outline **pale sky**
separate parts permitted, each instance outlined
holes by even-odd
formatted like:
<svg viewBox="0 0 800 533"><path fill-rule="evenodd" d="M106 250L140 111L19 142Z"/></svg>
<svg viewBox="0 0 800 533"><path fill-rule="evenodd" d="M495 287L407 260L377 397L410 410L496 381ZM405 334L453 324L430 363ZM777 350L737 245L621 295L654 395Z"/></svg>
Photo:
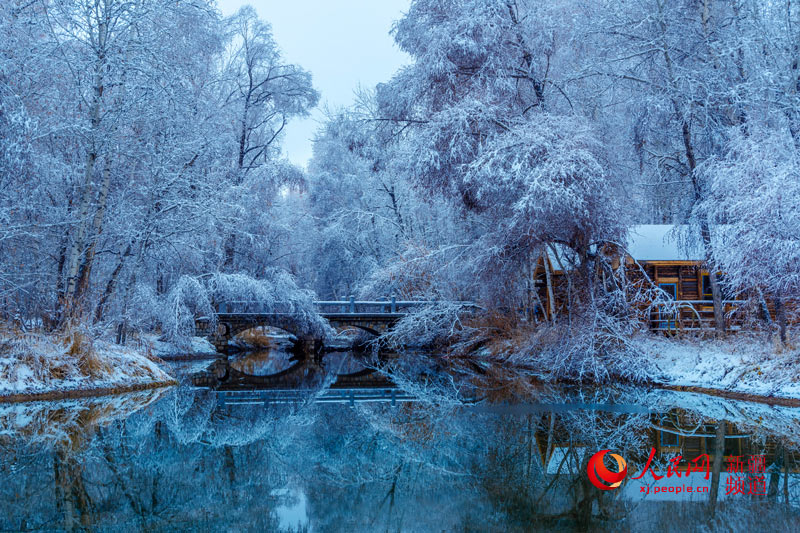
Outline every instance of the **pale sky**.
<svg viewBox="0 0 800 533"><path fill-rule="evenodd" d="M320 104L308 119L296 119L287 126L282 149L293 163L305 166L312 154L312 139L323 117L322 109L326 104L333 109L352 104L354 92L359 86L369 88L390 78L399 67L410 62L409 56L398 49L389 33L393 23L408 9L411 0L217 0L221 10L225 16L232 14L244 5L251 4L262 18L272 25L273 34L287 61L299 65L312 73L314 86L321 94Z"/></svg>

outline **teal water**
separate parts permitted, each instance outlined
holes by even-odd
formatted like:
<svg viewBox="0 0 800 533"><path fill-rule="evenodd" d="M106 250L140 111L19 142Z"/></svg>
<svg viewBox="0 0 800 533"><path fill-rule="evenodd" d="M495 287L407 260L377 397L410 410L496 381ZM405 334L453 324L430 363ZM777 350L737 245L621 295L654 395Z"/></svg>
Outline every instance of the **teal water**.
<svg viewBox="0 0 800 533"><path fill-rule="evenodd" d="M499 393L468 406L426 389L387 392L315 390L295 394L234 391L227 394L183 385L171 389L94 399L0 405L0 531L483 531L760 531L767 522L772 531L795 531L800 515L800 477L797 463L800 414L797 410L675 392L634 389L595 391L548 389L518 397ZM640 471L651 448L657 448L655 470L665 475L664 462L678 453L689 460L702 453L713 455L720 441L725 458L714 473L720 483L716 503L708 494L644 493L632 476ZM627 459L631 472L620 488L601 492L588 482L586 460L600 449L611 449ZM730 462L764 455L764 494L725 494ZM719 424L725 424L722 442L717 438ZM691 483L710 485L700 476ZM666 486L666 478L649 486Z"/></svg>

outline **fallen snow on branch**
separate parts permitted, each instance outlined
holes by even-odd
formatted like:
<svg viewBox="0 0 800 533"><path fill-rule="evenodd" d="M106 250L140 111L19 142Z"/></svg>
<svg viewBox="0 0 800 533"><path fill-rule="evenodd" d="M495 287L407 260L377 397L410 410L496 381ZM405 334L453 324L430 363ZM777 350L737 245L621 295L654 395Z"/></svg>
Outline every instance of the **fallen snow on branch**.
<svg viewBox="0 0 800 533"><path fill-rule="evenodd" d="M80 390L111 389L168 382L174 380L144 350L132 347L121 346L101 340L93 340L81 333L74 333L64 338L40 334L21 334L0 331L0 396Z"/></svg>
<svg viewBox="0 0 800 533"><path fill-rule="evenodd" d="M722 340L676 339L650 335L643 335L632 341L646 354L657 369L653 379L669 385L702 387L755 395L794 398L800 398L800 351L786 349L779 351L762 339L751 338L742 335Z"/></svg>

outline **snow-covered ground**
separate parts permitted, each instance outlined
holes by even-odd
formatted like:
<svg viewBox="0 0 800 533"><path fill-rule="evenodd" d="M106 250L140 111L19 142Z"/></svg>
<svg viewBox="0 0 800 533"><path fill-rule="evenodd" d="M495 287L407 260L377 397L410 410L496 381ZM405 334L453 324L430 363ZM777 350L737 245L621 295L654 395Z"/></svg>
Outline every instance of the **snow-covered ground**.
<svg viewBox="0 0 800 533"><path fill-rule="evenodd" d="M733 336L723 340L707 339L673 339L661 336L643 335L634 342L649 356L657 369L653 379L667 385L702 387L752 395L800 399L800 351L790 349L776 350L775 346L759 339L742 335Z"/></svg>
<svg viewBox="0 0 800 533"><path fill-rule="evenodd" d="M121 346L102 340L93 340L77 336L64 340L42 334L26 334L22 336L0 336L0 397L4 396L104 389L118 389L174 382L173 378L159 366L157 358L150 356L144 347Z"/></svg>

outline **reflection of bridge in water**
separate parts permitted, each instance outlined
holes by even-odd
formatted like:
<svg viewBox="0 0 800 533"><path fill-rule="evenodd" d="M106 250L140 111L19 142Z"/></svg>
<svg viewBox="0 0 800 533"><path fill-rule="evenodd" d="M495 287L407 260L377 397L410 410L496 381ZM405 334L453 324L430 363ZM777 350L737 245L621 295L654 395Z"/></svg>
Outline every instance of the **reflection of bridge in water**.
<svg viewBox="0 0 800 533"><path fill-rule="evenodd" d="M382 402L394 405L415 400L413 396L398 388L387 378L374 369L366 368L350 373L336 374L323 366L320 358L309 358L298 359L293 365L279 372L267 375L247 374L233 367L227 358L219 358L205 371L192 375L192 381L195 386L207 387L215 389L219 405L247 405L292 404L309 402L349 404Z"/></svg>
<svg viewBox="0 0 800 533"><path fill-rule="evenodd" d="M216 359L207 369L192 376L192 381L195 386L211 388L220 391L240 391L244 390L273 391L287 390L310 391L318 390L326 386L333 390L389 389L395 387L392 382L374 369L366 368L350 373L336 374L324 366L321 358L307 357L294 360L294 364L283 370L269 375L259 375L247 374L233 367L229 358Z"/></svg>
<svg viewBox="0 0 800 533"><path fill-rule="evenodd" d="M357 403L387 403L393 406L402 402L416 401L415 397L398 388L382 388L368 387L366 388L331 388L315 392L306 390L285 389L263 390L231 390L217 391L217 404L221 406L230 405L258 405L303 403L312 398L314 403L331 403L353 405Z"/></svg>

